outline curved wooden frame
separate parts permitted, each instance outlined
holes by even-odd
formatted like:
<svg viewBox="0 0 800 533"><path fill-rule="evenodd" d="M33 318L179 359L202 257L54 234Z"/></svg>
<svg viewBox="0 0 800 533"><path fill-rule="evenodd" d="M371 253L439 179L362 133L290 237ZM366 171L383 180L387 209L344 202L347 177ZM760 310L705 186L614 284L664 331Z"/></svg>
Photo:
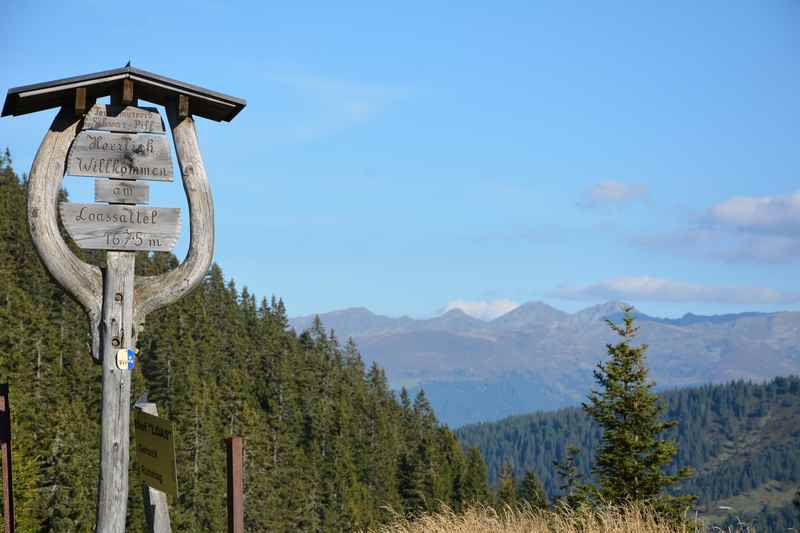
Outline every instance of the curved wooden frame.
<svg viewBox="0 0 800 533"><path fill-rule="evenodd" d="M103 279L100 269L82 261L71 251L61 235L58 222L58 200L65 169L65 163L70 145L78 133L81 118L65 107L57 115L42 142L33 163L28 182L28 217L30 234L39 256L49 272L85 309L89 317L92 336L92 356L100 362L100 323L102 307ZM195 124L191 116L179 118L176 106L168 106L167 112L190 213L190 245L186 258L176 269L161 275L135 278L133 321L138 327L131 338L135 341L148 314L179 299L200 282L207 273L212 261L214 243L213 204L209 183L199 148Z"/></svg>

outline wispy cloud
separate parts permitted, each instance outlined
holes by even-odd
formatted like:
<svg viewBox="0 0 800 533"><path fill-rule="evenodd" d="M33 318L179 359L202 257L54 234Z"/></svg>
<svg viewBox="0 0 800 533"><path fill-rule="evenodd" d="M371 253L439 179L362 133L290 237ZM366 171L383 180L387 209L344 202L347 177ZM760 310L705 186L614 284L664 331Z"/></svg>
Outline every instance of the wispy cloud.
<svg viewBox="0 0 800 533"><path fill-rule="evenodd" d="M800 192L779 196L740 196L731 198L713 205L705 210L686 227L672 232L639 237L633 240L635 244L652 249L684 252L703 257L708 257L737 262L784 263L800 259Z"/></svg>
<svg viewBox="0 0 800 533"><path fill-rule="evenodd" d="M711 223L727 229L750 233L764 233L780 235L795 236L800 232L800 191L782 196L737 196L712 206L706 211L706 217Z"/></svg>
<svg viewBox="0 0 800 533"><path fill-rule="evenodd" d="M490 301L468 301L457 299L448 302L443 311L446 312L455 309L459 309L471 316L484 320L491 320L511 311L520 305L508 299L501 299Z"/></svg>
<svg viewBox="0 0 800 533"><path fill-rule="evenodd" d="M653 302L685 302L750 305L769 304L791 304L800 303L800 293L782 292L774 289L753 287L705 285L648 276L634 276L632 277L621 277L583 286L558 288L552 295L560 298L585 301L608 300L646 301Z"/></svg>
<svg viewBox="0 0 800 533"><path fill-rule="evenodd" d="M291 127L291 134L299 140L311 140L332 134L352 126L368 122L391 105L407 96L409 92L408 88L345 80L293 72L267 74L267 80L277 83L292 91L299 100L301 109L295 115L298 122Z"/></svg>
<svg viewBox="0 0 800 533"><path fill-rule="evenodd" d="M643 200L648 196L648 186L638 183L629 183L613 180L606 180L598 183L585 190L581 199L577 205L587 208L594 208L606 206L619 206Z"/></svg>

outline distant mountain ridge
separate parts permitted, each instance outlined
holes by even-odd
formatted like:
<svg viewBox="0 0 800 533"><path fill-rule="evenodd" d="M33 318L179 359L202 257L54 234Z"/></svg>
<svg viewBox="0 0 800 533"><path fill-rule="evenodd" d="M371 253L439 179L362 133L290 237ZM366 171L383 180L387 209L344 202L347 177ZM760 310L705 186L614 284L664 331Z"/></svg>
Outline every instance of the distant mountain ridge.
<svg viewBox="0 0 800 533"><path fill-rule="evenodd" d="M604 320L620 321L627 303L608 302L568 314L542 302L528 302L491 321L479 320L456 308L434 318L418 320L406 316L395 318L375 314L364 308L355 308L318 315L326 329L332 329L341 341L352 336L367 361L376 361L384 368L393 385L424 388L441 419L452 425L495 419L510 415L574 405L583 399L592 385L592 369L606 354L605 345L616 340ZM661 388L724 382L736 379L765 380L777 376L800 373L800 312L746 313L704 316L687 313L681 318L652 317L634 310L641 333L638 341L649 344L648 361L652 376ZM289 324L299 332L311 326L314 316L291 318Z"/></svg>

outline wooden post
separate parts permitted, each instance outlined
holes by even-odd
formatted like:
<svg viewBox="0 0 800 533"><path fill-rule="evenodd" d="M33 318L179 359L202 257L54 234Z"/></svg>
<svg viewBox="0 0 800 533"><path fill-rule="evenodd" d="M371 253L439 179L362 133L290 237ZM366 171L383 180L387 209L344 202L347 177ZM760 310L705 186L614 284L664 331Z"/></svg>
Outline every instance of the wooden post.
<svg viewBox="0 0 800 533"><path fill-rule="evenodd" d="M127 508L128 486L131 372L127 367L119 368L117 364L117 352L121 349L134 347L136 341L132 337L133 311L134 252L107 252L107 266L103 273L103 297L101 325L102 405L101 453L96 533L124 533Z"/></svg>
<svg viewBox="0 0 800 533"><path fill-rule="evenodd" d="M178 117L182 119L189 116L189 101L188 96L183 94L178 94Z"/></svg>
<svg viewBox="0 0 800 533"><path fill-rule="evenodd" d="M228 533L244 533L244 513L243 488L242 438L238 436L234 436L226 439L227 451L227 488L228 510Z"/></svg>
<svg viewBox="0 0 800 533"><path fill-rule="evenodd" d="M8 384L0 384L0 453L2 453L3 508L4 514L5 533L14 533L15 527L13 504L12 466L11 455L11 428L9 394L9 388Z"/></svg>
<svg viewBox="0 0 800 533"><path fill-rule="evenodd" d="M87 108L86 95L86 87L78 87L75 91L75 115L82 115L86 112Z"/></svg>
<svg viewBox="0 0 800 533"><path fill-rule="evenodd" d="M144 509L148 528L148 533L171 533L171 528L166 493L143 484ZM147 402L136 405L144 412L158 417L158 411L155 403Z"/></svg>

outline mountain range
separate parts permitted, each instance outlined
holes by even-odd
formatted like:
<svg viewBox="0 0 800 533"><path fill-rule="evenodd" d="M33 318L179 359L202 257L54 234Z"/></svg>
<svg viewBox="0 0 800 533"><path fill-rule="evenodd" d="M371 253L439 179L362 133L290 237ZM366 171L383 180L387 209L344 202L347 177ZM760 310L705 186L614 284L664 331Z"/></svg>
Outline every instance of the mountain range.
<svg viewBox="0 0 800 533"><path fill-rule="evenodd" d="M431 319L395 318L375 314L364 308L352 308L319 315L323 325L341 339L353 337L367 362L375 361L384 368L394 387L423 388L442 421L454 426L540 410L550 410L578 404L593 386L593 367L606 356L606 344L617 340L604 320L621 321L625 302L608 302L568 314L542 302L529 302L491 321L477 319L456 308ZM746 313L706 316L688 313L677 319L652 317L634 310L640 330L638 341L648 344L647 361L653 378L660 389L743 379L761 381L777 376L800 373L800 312ZM299 332L310 327L315 315L292 318L289 324Z"/></svg>

